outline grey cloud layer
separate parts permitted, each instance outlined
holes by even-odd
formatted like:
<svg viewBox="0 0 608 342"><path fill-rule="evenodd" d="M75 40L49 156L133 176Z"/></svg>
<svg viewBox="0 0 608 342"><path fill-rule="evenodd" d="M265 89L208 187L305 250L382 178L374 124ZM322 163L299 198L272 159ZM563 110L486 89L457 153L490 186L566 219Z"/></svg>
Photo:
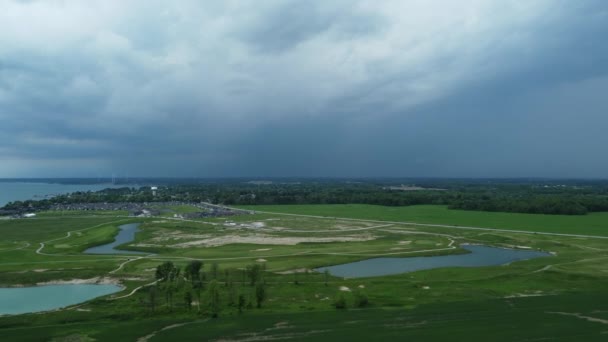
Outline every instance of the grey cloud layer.
<svg viewBox="0 0 608 342"><path fill-rule="evenodd" d="M0 1L0 136L0 177L31 176L92 176L127 171L132 175L197 176L383 176L567 176L606 177L608 161L600 156L608 140L600 129L607 126L608 47L603 41L608 34L608 6L602 1L354 1L234 1L218 2L178 1L170 3L158 1Z"/></svg>

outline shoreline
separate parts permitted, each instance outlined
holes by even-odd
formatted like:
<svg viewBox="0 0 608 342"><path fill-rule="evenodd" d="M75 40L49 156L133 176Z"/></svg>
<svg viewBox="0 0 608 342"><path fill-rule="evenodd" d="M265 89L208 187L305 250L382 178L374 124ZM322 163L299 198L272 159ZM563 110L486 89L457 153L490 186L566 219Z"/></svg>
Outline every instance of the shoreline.
<svg viewBox="0 0 608 342"><path fill-rule="evenodd" d="M126 286L122 284L120 279L116 278L108 277L94 277L86 279L76 278L67 280L65 279L52 280L41 282L34 283L30 284L20 284L0 285L0 288L18 288L35 287L55 285L113 285L121 287L121 291L125 291Z"/></svg>

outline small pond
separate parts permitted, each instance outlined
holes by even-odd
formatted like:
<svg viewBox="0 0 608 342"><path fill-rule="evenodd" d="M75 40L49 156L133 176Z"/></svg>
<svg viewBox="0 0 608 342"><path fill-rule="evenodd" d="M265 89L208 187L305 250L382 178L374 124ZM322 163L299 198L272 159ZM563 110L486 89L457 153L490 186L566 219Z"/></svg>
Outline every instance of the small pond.
<svg viewBox="0 0 608 342"><path fill-rule="evenodd" d="M551 256L550 253L540 251L512 249L491 247L479 245L462 245L461 247L471 252L466 254L420 257L390 258L375 258L351 263L319 268L315 271L324 272L326 268L332 275L342 277L351 278L380 276L396 274L446 267L475 267L501 265L517 261L531 259L541 257Z"/></svg>
<svg viewBox="0 0 608 342"><path fill-rule="evenodd" d="M110 243L89 248L83 252L89 254L150 254L148 253L116 249L115 247L123 244L128 243L133 241L135 237L135 233L139 231L139 227L140 223L132 223L119 226L120 230L114 241Z"/></svg>
<svg viewBox="0 0 608 342"><path fill-rule="evenodd" d="M115 285L95 284L63 284L59 285L51 285L16 288L0 288L0 315L30 313L57 309L76 304L98 297L114 293L123 289L119 286Z"/></svg>

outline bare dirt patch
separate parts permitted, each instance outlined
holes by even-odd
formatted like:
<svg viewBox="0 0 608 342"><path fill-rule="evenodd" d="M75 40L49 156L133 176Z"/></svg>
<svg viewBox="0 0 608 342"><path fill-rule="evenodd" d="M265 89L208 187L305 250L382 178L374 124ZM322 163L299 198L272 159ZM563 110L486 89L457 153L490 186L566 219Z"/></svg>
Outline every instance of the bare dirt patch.
<svg viewBox="0 0 608 342"><path fill-rule="evenodd" d="M300 269L286 270L288 271L275 272L273 273L284 275L298 273L306 273L311 271L310 269L306 268L298 268Z"/></svg>
<svg viewBox="0 0 608 342"><path fill-rule="evenodd" d="M357 242L374 240L376 238L372 235L354 236L318 237L279 237L261 234L257 234L253 235L229 235L198 240L175 244L168 246L174 248L187 248L199 246L212 247L234 244L250 244L273 245L295 245L301 243L316 243L339 242Z"/></svg>
<svg viewBox="0 0 608 342"><path fill-rule="evenodd" d="M107 277L94 277L87 279L81 279L59 280L53 280L45 282L40 282L35 285L39 286L44 285L57 285L80 284L91 284L114 285L121 285L119 279Z"/></svg>

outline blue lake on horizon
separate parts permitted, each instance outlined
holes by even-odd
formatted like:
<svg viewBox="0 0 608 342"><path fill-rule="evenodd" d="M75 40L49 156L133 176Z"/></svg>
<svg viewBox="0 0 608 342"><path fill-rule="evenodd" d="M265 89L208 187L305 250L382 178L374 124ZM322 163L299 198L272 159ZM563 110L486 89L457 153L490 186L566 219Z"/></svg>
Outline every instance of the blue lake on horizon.
<svg viewBox="0 0 608 342"><path fill-rule="evenodd" d="M461 247L472 253L452 255L417 257L389 258L374 258L350 263L318 268L315 271L324 272L327 268L331 275L347 278L372 277L398 274L431 269L447 267L476 267L501 265L513 262L518 261L550 256L550 253L539 251L501 248L478 245L462 245Z"/></svg>
<svg viewBox="0 0 608 342"><path fill-rule="evenodd" d="M101 184L69 184L49 183L27 182L8 182L2 181L0 184L0 207L2 207L8 203L14 201L35 200L39 200L52 197L59 194L64 194L81 191L99 191L108 188L115 188L120 187L111 183Z"/></svg>

